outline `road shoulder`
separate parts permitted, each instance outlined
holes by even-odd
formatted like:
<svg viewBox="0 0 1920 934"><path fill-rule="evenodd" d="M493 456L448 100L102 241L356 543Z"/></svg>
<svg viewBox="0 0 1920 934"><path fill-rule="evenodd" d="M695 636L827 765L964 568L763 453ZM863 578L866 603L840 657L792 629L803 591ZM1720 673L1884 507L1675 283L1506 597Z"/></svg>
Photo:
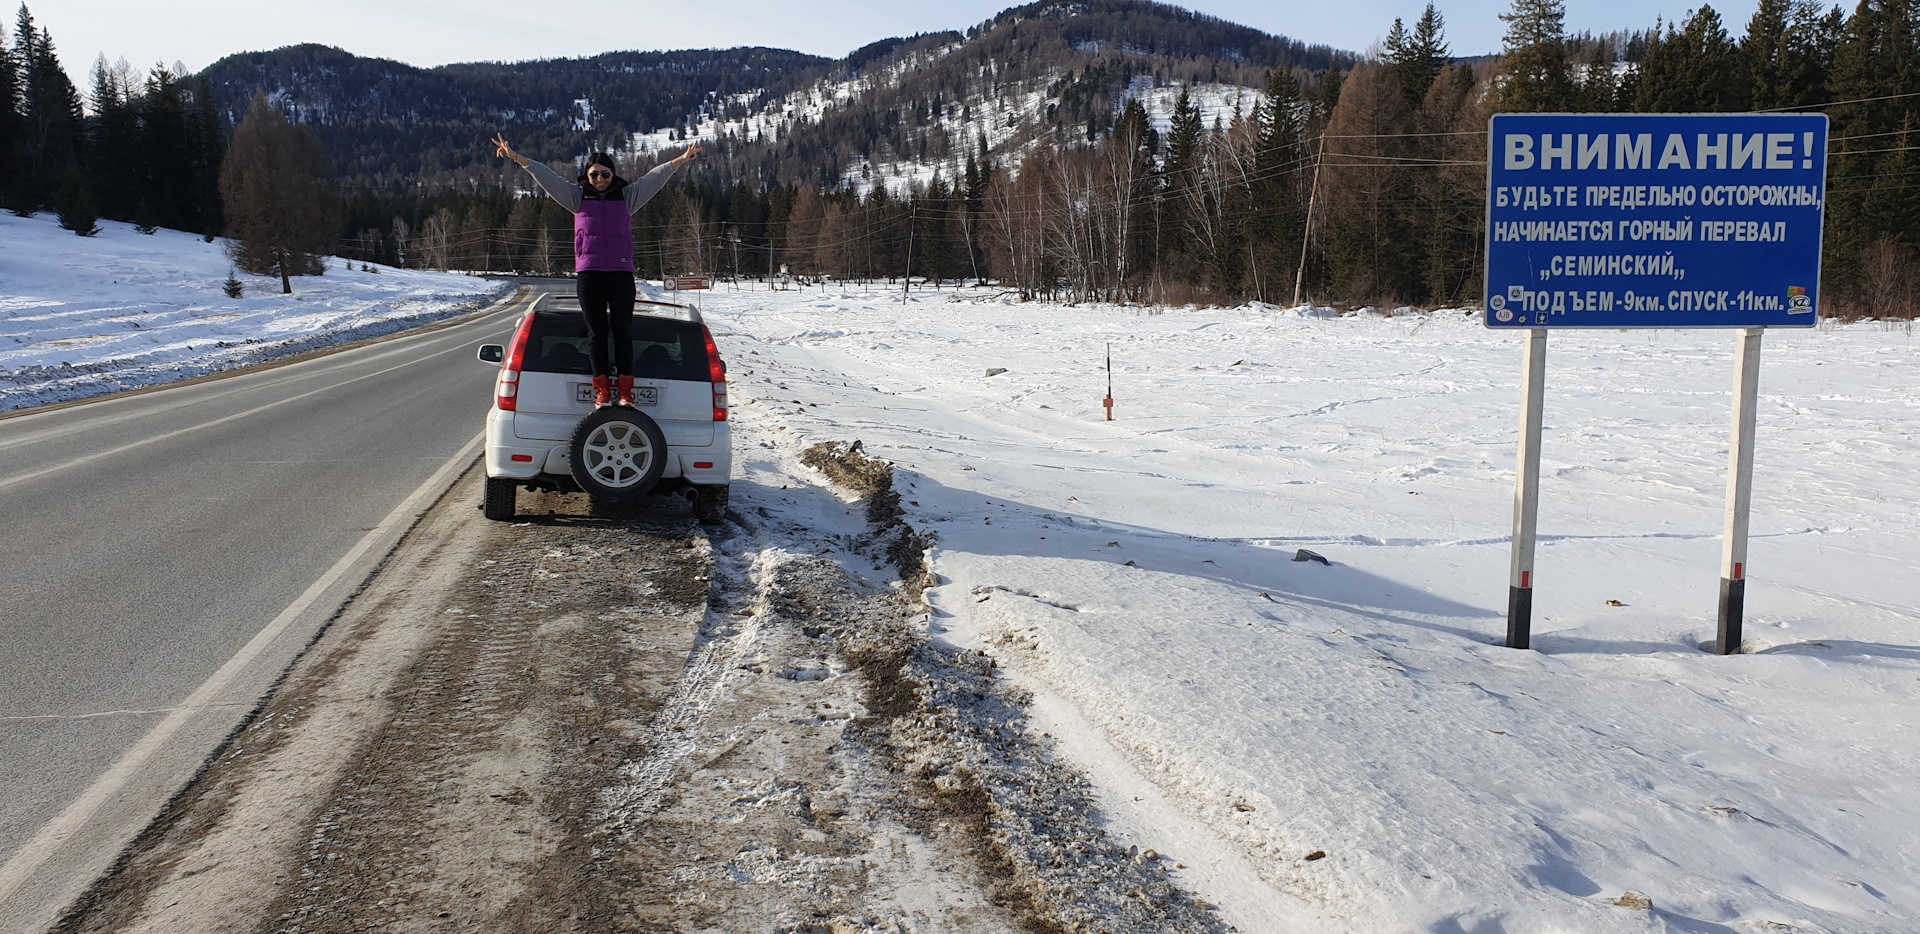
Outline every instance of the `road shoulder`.
<svg viewBox="0 0 1920 934"><path fill-rule="evenodd" d="M842 557L817 551L821 529L750 518L776 491L736 482L736 510L710 540L681 502L664 498L609 514L572 495L523 494L520 522L490 523L478 516L479 472L470 472L422 523L224 753L62 923L60 932L219 930L294 932L454 928L479 931L766 930L785 932L1224 932L1225 924L1174 884L1165 865L1108 837L1086 781L1056 760L1025 718L1026 695L1000 681L989 658L929 641L922 592L927 541L899 522L887 464L826 448L785 496L817 497L815 514L863 506L868 528L850 548L901 579L877 583L851 575Z"/></svg>

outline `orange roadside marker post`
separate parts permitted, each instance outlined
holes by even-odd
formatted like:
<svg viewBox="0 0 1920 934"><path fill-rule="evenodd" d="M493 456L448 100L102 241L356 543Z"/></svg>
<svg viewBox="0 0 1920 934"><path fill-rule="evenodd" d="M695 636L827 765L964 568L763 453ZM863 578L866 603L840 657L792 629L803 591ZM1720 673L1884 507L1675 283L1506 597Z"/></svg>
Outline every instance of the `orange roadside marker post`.
<svg viewBox="0 0 1920 934"><path fill-rule="evenodd" d="M1103 406L1105 410L1105 421L1112 421L1112 411L1114 403L1112 396L1112 374L1110 341L1106 346L1106 365L1108 386L1106 396L1103 402Z"/></svg>

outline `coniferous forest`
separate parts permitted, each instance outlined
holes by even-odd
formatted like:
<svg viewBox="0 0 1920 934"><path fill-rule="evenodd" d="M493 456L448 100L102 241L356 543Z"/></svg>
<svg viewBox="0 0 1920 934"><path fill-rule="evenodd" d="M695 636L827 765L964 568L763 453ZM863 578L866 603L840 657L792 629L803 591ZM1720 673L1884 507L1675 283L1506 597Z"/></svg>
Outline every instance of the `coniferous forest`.
<svg viewBox="0 0 1920 934"><path fill-rule="evenodd" d="M1567 33L1562 0L1512 0L1500 55L1462 59L1451 54L1443 11L1431 4L1415 22L1388 22L1367 56L1314 46L1144 0L1019 6L964 31L882 41L835 61L771 49L611 54L584 59L419 69L311 45L228 57L196 76L96 62L85 93L65 76L51 38L23 7L0 52L0 201L17 213L52 209L81 234L99 217L213 234L227 231L219 180L228 140L260 94L321 146L330 206L312 213L336 253L361 261L486 271L563 272L570 267L571 220L483 143L495 131L560 169L592 149L612 150L632 178L673 151L637 146L638 133L677 141L704 130L709 152L634 219L640 273L992 281L1024 297L1141 302L1473 302L1481 295L1487 117L1496 112L1664 112L1825 111L1832 122L1824 277L1829 314L1912 318L1919 284L1920 7L1883 0L1861 0L1850 10L1809 0L1763 0L1746 24L1728 24L1706 4L1679 21L1601 35ZM1244 87L1246 106L1206 115L1202 94ZM1153 120L1141 102L1143 88L1176 94L1170 119ZM767 112L782 117L776 132L742 118ZM837 87L833 107L811 106Z"/></svg>

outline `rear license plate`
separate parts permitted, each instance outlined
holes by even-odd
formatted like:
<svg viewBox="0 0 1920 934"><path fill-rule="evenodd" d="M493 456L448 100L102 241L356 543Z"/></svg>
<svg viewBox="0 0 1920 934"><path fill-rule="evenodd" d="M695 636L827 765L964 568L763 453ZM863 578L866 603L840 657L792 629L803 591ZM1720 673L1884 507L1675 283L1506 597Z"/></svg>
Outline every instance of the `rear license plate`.
<svg viewBox="0 0 1920 934"><path fill-rule="evenodd" d="M657 405L659 388L650 386L636 386L632 389L636 406L648 407ZM577 403L592 404L594 397L593 390L590 383L574 383L574 387Z"/></svg>

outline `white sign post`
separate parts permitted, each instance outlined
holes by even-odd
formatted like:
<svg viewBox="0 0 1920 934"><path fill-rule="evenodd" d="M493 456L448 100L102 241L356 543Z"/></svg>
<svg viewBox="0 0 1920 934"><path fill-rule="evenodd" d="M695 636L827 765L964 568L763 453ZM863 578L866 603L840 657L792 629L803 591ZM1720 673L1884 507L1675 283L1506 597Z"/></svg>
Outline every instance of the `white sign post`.
<svg viewBox="0 0 1920 934"><path fill-rule="evenodd" d="M1764 328L1816 325L1825 194L1827 118L1818 114L1498 114L1490 120L1485 291L1487 328L1524 331L1526 354L1515 494L1506 645L1530 648L1547 333L1554 328L1739 328L1715 653L1732 655L1741 649L1760 351Z"/></svg>
<svg viewBox="0 0 1920 934"><path fill-rule="evenodd" d="M1723 655L1738 653L1742 639L1745 579L1754 458L1759 367L1763 328L1742 329L1736 347L1731 427L1717 630L1714 652Z"/></svg>
<svg viewBox="0 0 1920 934"><path fill-rule="evenodd" d="M1514 505L1508 613L1507 647L1529 649L1533 575L1539 495L1540 454L1544 407L1544 389L1548 330L1536 328L1525 331L1525 365L1522 382L1522 398Z"/></svg>

